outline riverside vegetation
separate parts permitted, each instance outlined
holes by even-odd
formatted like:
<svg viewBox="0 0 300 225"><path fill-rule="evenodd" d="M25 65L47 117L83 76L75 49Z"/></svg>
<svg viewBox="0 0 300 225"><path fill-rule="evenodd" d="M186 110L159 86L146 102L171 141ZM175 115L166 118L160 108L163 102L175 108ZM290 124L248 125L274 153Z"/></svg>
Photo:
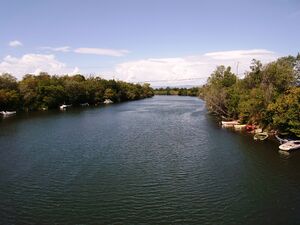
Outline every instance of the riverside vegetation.
<svg viewBox="0 0 300 225"><path fill-rule="evenodd" d="M230 67L218 66L208 79L206 84L200 88L200 97L204 99L208 110L223 119L239 119L241 123L253 124L257 124L267 130L276 130L283 134L300 137L300 53L296 57L290 56L280 58L273 62L263 65L259 60L253 60L250 67L250 71L246 73L243 79L240 79L232 72Z"/></svg>
<svg viewBox="0 0 300 225"><path fill-rule="evenodd" d="M199 94L199 89L198 87L186 88L179 88L175 87L171 88L169 87L165 87L167 88L160 88L154 89L155 96L156 95L170 95L187 96L198 96Z"/></svg>
<svg viewBox="0 0 300 225"><path fill-rule="evenodd" d="M41 110L57 108L62 104L71 104L75 106L83 103L98 104L102 102L106 99L110 99L114 102L120 102L145 98L154 96L153 90L149 84L134 84L121 81L110 80L106 80L99 77L90 77L86 78L81 75L67 76L52 76L46 73L41 73L37 76L28 74L24 76L22 80L18 82L15 77L6 73L1 75L0 76L0 111L5 110L24 110L26 111Z"/></svg>

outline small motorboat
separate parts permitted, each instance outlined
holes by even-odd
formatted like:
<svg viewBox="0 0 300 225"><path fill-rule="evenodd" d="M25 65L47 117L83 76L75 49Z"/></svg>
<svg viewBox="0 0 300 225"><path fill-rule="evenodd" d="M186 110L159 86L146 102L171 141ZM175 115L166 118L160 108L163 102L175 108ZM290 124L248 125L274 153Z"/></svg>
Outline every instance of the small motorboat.
<svg viewBox="0 0 300 225"><path fill-rule="evenodd" d="M67 110L65 109L72 106L73 105L68 105L64 104L60 106L60 110Z"/></svg>
<svg viewBox="0 0 300 225"><path fill-rule="evenodd" d="M108 99L107 99L102 103L107 104L112 104L114 102L112 100Z"/></svg>
<svg viewBox="0 0 300 225"><path fill-rule="evenodd" d="M261 128L257 128L252 131L252 132L256 134L263 133L263 129Z"/></svg>
<svg viewBox="0 0 300 225"><path fill-rule="evenodd" d="M240 123L237 121L221 121L222 127L226 127L224 128L230 127L234 127L234 125L238 125Z"/></svg>
<svg viewBox="0 0 300 225"><path fill-rule="evenodd" d="M289 151L293 150L300 149L300 140L297 140L293 141L288 141L285 143L279 146L279 149L285 151Z"/></svg>
<svg viewBox="0 0 300 225"><path fill-rule="evenodd" d="M285 139L281 138L277 135L275 133L275 138L280 142L278 143L283 144L291 140L288 139Z"/></svg>
<svg viewBox="0 0 300 225"><path fill-rule="evenodd" d="M84 103L80 104L80 106L85 107L89 106L89 103Z"/></svg>
<svg viewBox="0 0 300 225"><path fill-rule="evenodd" d="M261 140L262 141L268 138L268 134L266 132L262 132L260 133L256 133L254 136L254 140Z"/></svg>
<svg viewBox="0 0 300 225"><path fill-rule="evenodd" d="M236 120L234 121L221 121L222 125L231 125L232 126L237 125L240 123Z"/></svg>
<svg viewBox="0 0 300 225"><path fill-rule="evenodd" d="M16 114L16 111L1 111L0 114L2 114L4 116L11 116Z"/></svg>
<svg viewBox="0 0 300 225"><path fill-rule="evenodd" d="M246 125L244 124L236 124L234 125L233 125L235 130L242 130L246 128Z"/></svg>
<svg viewBox="0 0 300 225"><path fill-rule="evenodd" d="M245 127L247 131L252 131L257 128L256 127L255 125L254 125L246 125L246 127Z"/></svg>

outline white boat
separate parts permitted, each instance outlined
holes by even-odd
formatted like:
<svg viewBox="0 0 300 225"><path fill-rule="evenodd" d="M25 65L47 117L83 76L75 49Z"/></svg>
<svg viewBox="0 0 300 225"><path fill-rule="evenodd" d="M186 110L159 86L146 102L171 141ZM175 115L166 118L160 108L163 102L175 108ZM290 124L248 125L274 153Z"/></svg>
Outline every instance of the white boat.
<svg viewBox="0 0 300 225"><path fill-rule="evenodd" d="M296 140L294 141L289 141L279 146L279 149L285 151L289 151L293 150L300 149L300 140Z"/></svg>
<svg viewBox="0 0 300 225"><path fill-rule="evenodd" d="M258 133L254 135L254 140L261 140L262 141L268 138L268 134L265 132L260 132L262 133Z"/></svg>
<svg viewBox="0 0 300 225"><path fill-rule="evenodd" d="M254 130L253 133L258 134L263 132L263 129L262 128L258 128Z"/></svg>
<svg viewBox="0 0 300 225"><path fill-rule="evenodd" d="M283 144L291 140L281 138L277 135L275 133L275 138L281 143L279 144Z"/></svg>
<svg viewBox="0 0 300 225"><path fill-rule="evenodd" d="M246 129L246 124L236 124L234 125L233 125L235 129L235 130L239 130Z"/></svg>
<svg viewBox="0 0 300 225"><path fill-rule="evenodd" d="M108 99L107 99L102 103L107 104L112 104L114 102L112 100Z"/></svg>
<svg viewBox="0 0 300 225"><path fill-rule="evenodd" d="M4 116L10 116L16 114L16 111L1 111L0 113Z"/></svg>
<svg viewBox="0 0 300 225"><path fill-rule="evenodd" d="M225 126L232 126L240 124L239 123L237 120L235 121L221 121L222 125Z"/></svg>
<svg viewBox="0 0 300 225"><path fill-rule="evenodd" d="M64 104L60 106L60 108L61 110L65 110L67 108L72 106L73 105L68 105Z"/></svg>

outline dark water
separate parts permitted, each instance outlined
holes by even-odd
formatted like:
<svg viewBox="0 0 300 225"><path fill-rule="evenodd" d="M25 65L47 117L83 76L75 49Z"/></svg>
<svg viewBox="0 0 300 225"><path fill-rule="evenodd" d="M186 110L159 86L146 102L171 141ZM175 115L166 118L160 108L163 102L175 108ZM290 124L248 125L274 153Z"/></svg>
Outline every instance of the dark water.
<svg viewBox="0 0 300 225"><path fill-rule="evenodd" d="M278 144L272 141L262 142L253 141L252 136L221 129L207 113L201 100L189 97L167 97L157 96L150 99L96 108L75 109L65 112L48 112L24 114L0 121L0 225L19 224L205 224L300 224L300 152L284 155L278 153Z"/></svg>

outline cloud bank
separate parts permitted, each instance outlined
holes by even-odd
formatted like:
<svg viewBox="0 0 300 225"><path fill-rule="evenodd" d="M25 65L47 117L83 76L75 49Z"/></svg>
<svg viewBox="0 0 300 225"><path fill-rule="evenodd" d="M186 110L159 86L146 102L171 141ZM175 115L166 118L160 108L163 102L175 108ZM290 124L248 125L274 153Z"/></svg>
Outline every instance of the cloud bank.
<svg viewBox="0 0 300 225"><path fill-rule="evenodd" d="M38 74L41 72L47 72L50 74L74 74L79 72L79 69L77 67L73 68L69 68L63 63L57 60L54 55L32 54L26 54L19 58L10 56L10 55L6 56L0 63L0 73L10 73L20 79L26 74L30 73L31 74Z"/></svg>
<svg viewBox="0 0 300 225"><path fill-rule="evenodd" d="M232 71L242 77L245 71L248 70L253 58L260 60L265 63L275 60L280 56L275 53L264 49L254 49L252 50L240 50L230 51L212 52L201 55L183 57L169 58L152 58L128 62L122 63L116 66L116 72L118 79L125 80L129 82L148 82L155 86L164 86L168 85L172 86L189 85L199 85L204 84L209 76L218 65L232 66Z"/></svg>

